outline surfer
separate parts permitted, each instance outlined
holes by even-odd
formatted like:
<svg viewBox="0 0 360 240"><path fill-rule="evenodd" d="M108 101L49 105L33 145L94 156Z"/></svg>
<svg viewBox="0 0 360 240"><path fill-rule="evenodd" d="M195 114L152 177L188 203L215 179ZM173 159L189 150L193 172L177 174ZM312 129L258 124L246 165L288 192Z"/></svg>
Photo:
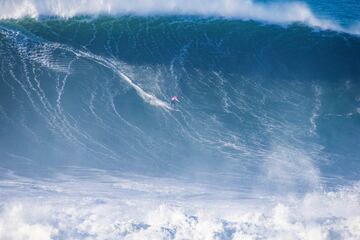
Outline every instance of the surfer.
<svg viewBox="0 0 360 240"><path fill-rule="evenodd" d="M175 95L171 97L171 105L173 106L177 105L175 104L180 102L177 96L176 97Z"/></svg>

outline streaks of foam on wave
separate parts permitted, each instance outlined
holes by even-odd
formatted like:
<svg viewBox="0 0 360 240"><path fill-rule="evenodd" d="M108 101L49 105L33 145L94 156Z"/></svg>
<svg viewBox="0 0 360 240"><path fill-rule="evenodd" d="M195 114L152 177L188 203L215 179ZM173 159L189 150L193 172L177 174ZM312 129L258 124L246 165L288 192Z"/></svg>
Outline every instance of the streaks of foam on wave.
<svg viewBox="0 0 360 240"><path fill-rule="evenodd" d="M80 56L92 60L94 60L98 63L114 71L133 88L144 101L154 106L160 107L164 109L171 110L170 106L165 102L150 94L146 92L139 86L132 81L125 73L121 72L118 68L118 63L114 60L109 60L88 52L72 49L69 47L56 43L47 43L43 44L41 49L32 50L31 55L32 55L32 59L38 62L44 66L49 68L57 72L59 71L65 73L66 73L63 84L62 83L59 90L59 95L57 101L59 107L62 92L67 78L70 73L70 69L71 63L77 59L73 59L67 67L56 64L51 64L51 62L47 57L51 54L46 54L56 49L63 49L74 54L78 57ZM21 48L21 52L26 51L25 47ZM9 36L10 37L16 33L11 32Z"/></svg>
<svg viewBox="0 0 360 240"><path fill-rule="evenodd" d="M35 50L28 48L27 44L32 42L25 36L12 31L1 30L8 38L13 40L19 55L21 56L21 60L25 77L25 82L18 78L12 70L8 71L14 80L26 94L36 112L45 119L51 128L52 131L58 130L67 140L84 148L91 152L105 156L115 160L120 158L117 154L101 143L96 140L88 134L80 130L72 124L63 111L61 105L61 100L67 79L71 72L71 68L72 62L76 60L76 58L72 59L68 64L66 68L61 66L59 68L58 64L50 64L48 56L50 56L52 51L60 48L59 44L44 43L42 44L34 44ZM56 107L53 107L47 99L45 94L41 88L40 83L36 78L35 72L33 72L35 84L30 81L29 74L26 63L24 59L29 59L33 61L32 67L35 68L33 63L36 62L49 69L66 74L61 85L59 80L57 83L56 89L58 94L56 101ZM89 146L81 140L83 139L99 147L103 150L101 152L89 147ZM41 108L35 103L38 99L43 107Z"/></svg>
<svg viewBox="0 0 360 240"><path fill-rule="evenodd" d="M272 182L281 182L282 186L277 187L283 188L292 187L298 184L305 188L307 187L316 189L319 185L320 177L319 171L309 153L291 146L275 146L272 150L268 157L268 159L264 165L264 171L266 176L265 181ZM299 168L301 171L299 172Z"/></svg>
<svg viewBox="0 0 360 240"><path fill-rule="evenodd" d="M64 46L60 47L62 48L73 53L77 56L83 57L94 61L105 67L110 69L114 71L133 88L137 93L143 100L151 105L158 107L160 107L166 110L170 110L171 108L167 103L159 99L155 96L145 91L139 86L132 81L126 74L119 70L118 63L114 60L109 60L91 53L69 48L69 47Z"/></svg>
<svg viewBox="0 0 360 240"><path fill-rule="evenodd" d="M49 48L41 49L37 49L37 51L33 51L29 52L26 46L28 39L24 35L20 35L14 31L1 31L1 32L14 41L17 51L20 56L20 60L22 63L25 75L26 81L26 85L19 80L15 75L11 69L9 72L12 77L21 87L28 97L31 103L34 108L46 121L50 126L51 131L57 129L69 140L74 139L68 131L61 126L62 124L56 124L60 117L55 109L52 108L51 104L47 101L45 93L42 90L40 86L40 82L37 80L35 72L35 67L36 66L32 65L33 70L34 80L36 82L37 90L32 83L29 78L29 73L27 70L27 66L24 59L26 59L30 56L31 60L34 60L39 63L46 67L56 71L60 71L61 69L49 63L48 58L40 56L48 56ZM32 95L33 92L39 99L41 103L44 108L45 112L41 111L35 103L35 99ZM42 54L39 55L40 51ZM27 87L28 84L29 90Z"/></svg>
<svg viewBox="0 0 360 240"><path fill-rule="evenodd" d="M267 4L254 2L253 0L224 0L218 1L204 0L187 0L183 1L177 0L150 0L145 2L138 0L126 0L122 1L110 0L101 1L93 0L81 3L74 0L67 0L63 1L55 0L51 1L29 0L14 0L1 2L0 19L19 18L26 16L37 17L43 15L52 15L64 17L72 17L78 15L91 15L108 14L113 15L130 13L143 15L154 14L193 14L207 16L217 16L256 20L283 24L284 23L301 22L313 27L318 27L322 29L331 29L337 31L342 31L351 32L355 34L359 33L358 28L352 27L345 29L340 26L336 23L328 20L320 19L312 12L306 4L300 2L270 3Z"/></svg>
<svg viewBox="0 0 360 240"><path fill-rule="evenodd" d="M137 94L146 102L154 106L162 108L166 110L170 110L168 104L160 100L154 96L146 92L136 84L132 80L119 70L116 62L84 51L78 51L70 47L56 43L45 42L35 36L35 40L17 32L5 28L1 28L1 32L14 44L15 48L22 58L22 62L25 64L25 59L29 59L30 67L35 68L35 63L39 64L46 69L53 70L57 78L56 85L56 91L57 95L54 107L48 100L44 92L41 88L39 80L35 78L37 73L33 71L34 77L34 82L30 81L27 70L27 66L24 66L27 79L23 82L17 78L14 73L15 80L26 94L36 111L49 124L51 131L58 131L66 140L82 149L86 149L96 155L105 156L105 159L117 160L122 159L119 155L107 146L99 141L90 134L77 127L76 120L64 111L61 103L68 77L72 74L72 63L80 58L82 58L98 64L113 71L116 75L127 82L130 87L134 88ZM65 51L66 55L69 59L57 61L52 56L59 51ZM129 126L137 130L138 133L143 134L141 130L121 117L119 113L114 113L119 117ZM112 99L112 108L116 110ZM133 156L129 156L125 159L129 160ZM40 106L36 103L40 100Z"/></svg>
<svg viewBox="0 0 360 240"><path fill-rule="evenodd" d="M21 61L23 64L25 75L29 88L17 81L22 87L22 88L27 94L33 106L41 116L45 119L47 123L51 126L52 130L58 129L62 134L65 138L74 143L79 143L81 146L81 143L72 132L70 128L71 124L69 124L66 118L59 107L59 97L57 100L57 109L53 108L50 103L47 99L45 94L42 90L40 86L40 82L37 81L35 71L34 74L34 78L37 83L38 89L34 87L29 78L26 64L24 59L28 58L29 54L30 59L40 63L42 65L55 71L63 71L55 65L50 64L45 58L40 56L47 56L49 52L52 48L48 48L46 44L41 50L39 45L37 51L34 52L30 51L29 53L27 48L24 44L16 44L19 53L21 56ZM41 103L45 111L45 113L38 108L32 98L32 93L36 94L40 100ZM66 79L69 73L69 68L71 65L71 61L67 70L67 74L64 79ZM16 80L14 73L13 75L14 79ZM35 67L33 64L33 70Z"/></svg>
<svg viewBox="0 0 360 240"><path fill-rule="evenodd" d="M319 86L315 86L315 94L314 107L311 115L310 120L311 125L310 132L311 135L315 134L317 128L316 121L319 115L319 111L321 107L321 99L320 101L321 93L321 89Z"/></svg>

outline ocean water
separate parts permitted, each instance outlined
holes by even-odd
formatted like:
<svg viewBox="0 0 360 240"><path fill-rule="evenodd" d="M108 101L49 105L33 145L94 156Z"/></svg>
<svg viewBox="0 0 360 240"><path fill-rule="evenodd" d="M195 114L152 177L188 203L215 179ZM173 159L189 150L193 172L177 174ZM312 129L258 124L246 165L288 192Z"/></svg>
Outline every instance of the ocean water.
<svg viewBox="0 0 360 240"><path fill-rule="evenodd" d="M356 0L257 1L249 0L164 0L80 1L0 0L0 240L115 239L233 240L247 239L360 239L360 2ZM172 95L179 95L180 103L173 107L169 101Z"/></svg>

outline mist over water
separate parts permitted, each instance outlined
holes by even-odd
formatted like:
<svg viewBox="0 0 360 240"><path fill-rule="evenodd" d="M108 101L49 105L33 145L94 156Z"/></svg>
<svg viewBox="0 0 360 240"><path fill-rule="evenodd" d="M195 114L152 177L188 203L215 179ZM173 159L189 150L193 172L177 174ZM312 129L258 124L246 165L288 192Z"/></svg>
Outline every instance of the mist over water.
<svg viewBox="0 0 360 240"><path fill-rule="evenodd" d="M330 18L314 15L311 3L291 2L209 1L208 5L199 2L155 1L140 2L91 1L86 6L67 0L68 5L54 1L8 1L0 12L0 110L0 239L295 239L358 239L360 235L359 159L360 151L360 39L353 30L356 22L347 25ZM172 95L178 95L181 102L174 107L169 103Z"/></svg>

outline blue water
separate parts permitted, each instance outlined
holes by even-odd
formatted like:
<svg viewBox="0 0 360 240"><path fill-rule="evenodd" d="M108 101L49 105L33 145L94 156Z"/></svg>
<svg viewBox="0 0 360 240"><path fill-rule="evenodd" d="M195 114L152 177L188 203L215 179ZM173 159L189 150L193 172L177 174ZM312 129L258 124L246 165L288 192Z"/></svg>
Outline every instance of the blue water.
<svg viewBox="0 0 360 240"><path fill-rule="evenodd" d="M355 23L359 22L359 17L360 5L357 0L346 0L342 1L332 0L306 0L302 3L306 3L317 16L321 16L323 18L331 19L345 26L349 26ZM277 2L287 3L292 2L300 2L295 0L285 1L281 0L277 1L269 0L260 0L256 2L266 3Z"/></svg>
<svg viewBox="0 0 360 240"><path fill-rule="evenodd" d="M137 1L124 1L122 5L113 0L102 3L90 0L86 6L68 1L43 4L34 0L27 5L20 1L0 3L0 72L0 239L296 239L360 239L360 197L360 3L356 1L212 1L176 2L149 1L147 6ZM169 101L172 95L179 95L180 103L173 107Z"/></svg>

